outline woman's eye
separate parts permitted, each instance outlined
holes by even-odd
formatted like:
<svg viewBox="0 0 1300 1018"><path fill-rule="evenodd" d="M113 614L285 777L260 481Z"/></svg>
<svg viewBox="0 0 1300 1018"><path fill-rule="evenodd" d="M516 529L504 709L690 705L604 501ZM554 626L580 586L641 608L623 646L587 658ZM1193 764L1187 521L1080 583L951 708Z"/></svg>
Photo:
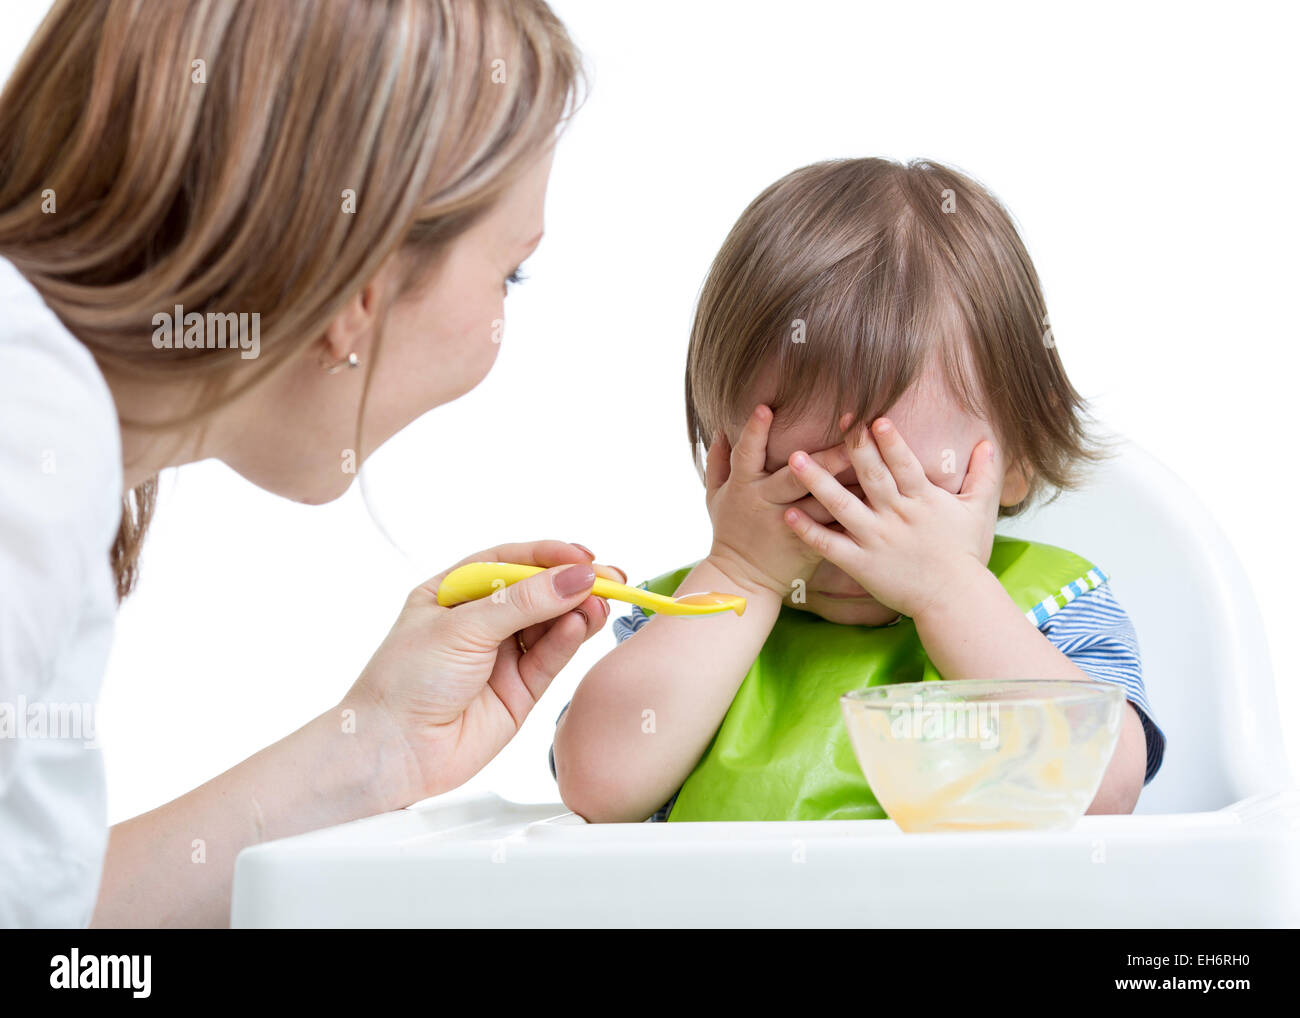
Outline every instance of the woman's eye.
<svg viewBox="0 0 1300 1018"><path fill-rule="evenodd" d="M525 281L527 278L518 267L506 278L507 292L510 285L517 285Z"/></svg>

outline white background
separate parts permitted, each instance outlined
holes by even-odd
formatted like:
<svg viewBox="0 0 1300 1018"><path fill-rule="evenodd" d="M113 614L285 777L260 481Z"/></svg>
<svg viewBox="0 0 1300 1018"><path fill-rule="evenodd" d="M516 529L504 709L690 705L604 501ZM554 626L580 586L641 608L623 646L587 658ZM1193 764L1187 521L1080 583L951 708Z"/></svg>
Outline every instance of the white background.
<svg viewBox="0 0 1300 1018"><path fill-rule="evenodd" d="M707 517L685 442L681 378L694 298L713 255L740 210L770 181L810 161L843 156L929 157L952 163L987 183L1015 214L1044 283L1055 337L1072 379L1110 426L1145 446L1187 480L1230 536L1255 587L1268 626L1292 765L1300 758L1295 644L1295 288L1297 252L1294 20L1282 5L1090 4L1070 13L1038 4L787 2L556 0L554 6L587 56L595 89L562 145L553 171L545 240L510 302L508 335L494 373L472 394L423 418L378 453L367 469L371 506L402 550L378 532L357 489L330 507L302 508L258 491L218 464L196 465L164 479L165 496L146 551L142 586L123 610L99 717L108 763L110 820L121 820L182 794L335 704L353 681L416 582L466 554L501 541L547 537L580 541L639 581L707 551ZM522 733L473 783L523 801L558 798L545 761L554 719L588 665L614 642L608 629L557 680ZM7 72L48 4L8 0L0 17L0 60Z"/></svg>

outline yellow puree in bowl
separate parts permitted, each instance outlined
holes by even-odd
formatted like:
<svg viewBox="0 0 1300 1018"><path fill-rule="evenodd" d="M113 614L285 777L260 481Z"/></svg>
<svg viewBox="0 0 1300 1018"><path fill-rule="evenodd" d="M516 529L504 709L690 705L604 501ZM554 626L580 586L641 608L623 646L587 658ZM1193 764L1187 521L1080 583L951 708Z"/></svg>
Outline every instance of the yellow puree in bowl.
<svg viewBox="0 0 1300 1018"><path fill-rule="evenodd" d="M860 750L868 783L891 819L905 831L983 830L1040 828L1068 825L1079 812L1079 797L1093 794L1086 785L1094 781L1105 738L1071 746L1070 725L1059 705L1037 703L1020 707L1003 703L998 705L996 747L980 748L978 742L945 739L899 738L892 734L886 711L852 711L849 731ZM973 757L984 758L974 769L966 769ZM945 770L958 772L954 778L943 774Z"/></svg>

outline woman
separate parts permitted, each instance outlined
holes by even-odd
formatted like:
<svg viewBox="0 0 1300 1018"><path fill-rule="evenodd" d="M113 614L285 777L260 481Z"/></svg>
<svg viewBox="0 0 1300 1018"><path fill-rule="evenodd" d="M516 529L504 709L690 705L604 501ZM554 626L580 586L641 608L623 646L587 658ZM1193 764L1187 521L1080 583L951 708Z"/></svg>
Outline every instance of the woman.
<svg viewBox="0 0 1300 1018"><path fill-rule="evenodd" d="M130 592L161 469L215 456L261 487L305 504L340 496L369 452L418 416L476 386L496 358L508 281L539 241L552 144L575 104L580 62L566 32L541 0L187 0L154 5L122 0L57 0L0 97L0 705L93 704L104 671L116 603ZM477 772L511 738L556 673L608 617L607 605L590 594L597 566L581 545L548 541L486 549L466 558L526 561L551 568L493 599L444 610L434 600L439 576L413 591L390 634L337 708L184 797L107 831L100 753L81 738L0 738L0 925L191 925L227 923L234 858L244 846L396 808L455 787Z"/></svg>

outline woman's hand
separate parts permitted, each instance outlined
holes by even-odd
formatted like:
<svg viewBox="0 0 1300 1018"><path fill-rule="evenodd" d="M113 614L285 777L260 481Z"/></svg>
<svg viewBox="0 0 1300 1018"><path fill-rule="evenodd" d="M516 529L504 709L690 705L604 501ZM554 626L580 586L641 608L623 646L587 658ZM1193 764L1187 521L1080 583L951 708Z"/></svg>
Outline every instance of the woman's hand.
<svg viewBox="0 0 1300 1018"><path fill-rule="evenodd" d="M608 602L590 594L596 574L626 583L620 570L593 564L591 553L581 546L554 541L499 546L470 556L413 590L393 628L343 701L342 708L356 710L357 735L370 734L380 745L404 747L404 759L392 761L402 806L450 790L474 775L508 743L551 682L585 640L601 629L609 614ZM437 588L450 570L471 561L503 561L547 567L547 571L511 585L492 596L446 608L437 603Z"/></svg>
<svg viewBox="0 0 1300 1018"><path fill-rule="evenodd" d="M736 584L750 591L762 587L782 596L789 592L797 579L810 577L821 556L797 537L782 521L782 512L794 507L820 522L829 522L829 516L809 493L805 483L787 466L773 473L766 472L767 448L774 414L766 405L758 405L752 413L733 449L724 435L718 434L708 451L706 465L706 501L713 526L714 535L709 561ZM811 459L835 473L849 465L844 445L812 454Z"/></svg>
<svg viewBox="0 0 1300 1018"><path fill-rule="evenodd" d="M841 568L883 605L914 619L949 591L959 589L965 577L984 572L992 549L1001 485L1001 473L991 440L977 443L959 493L955 494L929 481L922 465L887 418L877 418L872 429L860 427L848 438L848 451L866 501L852 494L807 453L797 452L790 457L790 469L843 528L843 534L823 525L795 507L785 512L785 521L811 550Z"/></svg>

